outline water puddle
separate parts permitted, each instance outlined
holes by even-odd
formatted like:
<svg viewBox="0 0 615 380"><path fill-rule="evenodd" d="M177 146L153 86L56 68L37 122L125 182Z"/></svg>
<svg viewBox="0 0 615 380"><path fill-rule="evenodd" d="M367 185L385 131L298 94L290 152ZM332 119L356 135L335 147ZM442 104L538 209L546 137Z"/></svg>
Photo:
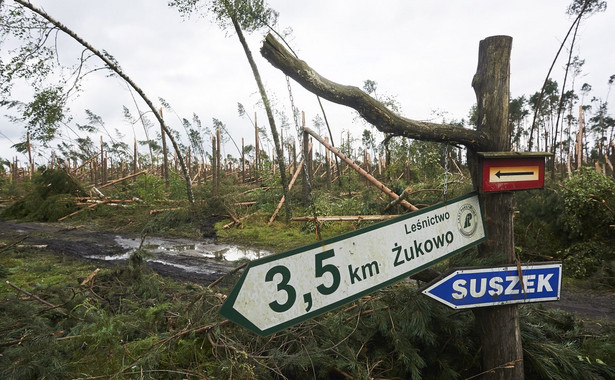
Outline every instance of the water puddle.
<svg viewBox="0 0 615 380"><path fill-rule="evenodd" d="M240 260L254 260L272 254L270 251L227 244L218 244L213 242L201 241L197 242L189 239L172 239L153 237L147 237L143 243L142 248L146 250L145 261L174 268L182 271L196 273L209 273L220 265L226 266ZM120 236L114 236L115 244L128 250L124 253L115 255L95 256L89 256L89 258L110 261L127 260L135 250L139 248L142 241L138 238L131 238Z"/></svg>

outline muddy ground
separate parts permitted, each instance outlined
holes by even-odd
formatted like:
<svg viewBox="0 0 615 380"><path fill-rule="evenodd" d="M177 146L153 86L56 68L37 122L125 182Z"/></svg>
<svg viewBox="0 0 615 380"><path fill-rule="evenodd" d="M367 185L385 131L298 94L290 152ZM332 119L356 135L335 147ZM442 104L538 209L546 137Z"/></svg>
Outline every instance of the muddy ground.
<svg viewBox="0 0 615 380"><path fill-rule="evenodd" d="M17 223L6 221L0 221L0 239L8 244L21 244L46 246L45 250L94 262L98 265L117 265L118 261L111 262L91 257L118 256L125 255L130 249L118 245L116 241L117 234L103 233L91 230L86 227L75 228L60 224L24 223ZM545 307L559 308L574 314L590 323L600 323L604 321L615 324L615 293L598 293L587 290L569 289L563 285L560 301L543 303ZM238 263L218 259L188 256L175 258L173 265L167 265L152 261L148 261L148 265L162 275L171 277L179 280L207 284L214 281L228 273L236 267ZM197 270L184 269L186 268L197 268ZM129 237L136 240L140 237Z"/></svg>
<svg viewBox="0 0 615 380"><path fill-rule="evenodd" d="M102 257L110 258L126 256L130 249L118 244L117 239L118 233L103 233L92 230L86 227L75 228L60 224L46 223L17 223L5 221L0 221L0 240L12 244L18 244L42 246L48 251L93 262L100 266L112 266L120 264L126 260L106 260ZM216 280L233 270L237 264L223 260L209 259L184 255L174 255L172 265L167 265L153 261L147 261L147 265L162 275L171 277L179 280L207 284ZM127 236L127 240L140 241L140 236Z"/></svg>

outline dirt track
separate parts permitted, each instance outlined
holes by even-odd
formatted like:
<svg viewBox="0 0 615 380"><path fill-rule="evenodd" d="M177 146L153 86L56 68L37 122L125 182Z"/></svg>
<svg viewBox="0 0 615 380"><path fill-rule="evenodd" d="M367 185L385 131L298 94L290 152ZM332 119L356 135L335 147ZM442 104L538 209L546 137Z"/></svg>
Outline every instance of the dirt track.
<svg viewBox="0 0 615 380"><path fill-rule="evenodd" d="M123 260L103 260L102 257L120 257L127 253L130 249L118 245L116 240L117 234L103 233L92 231L85 228L69 228L61 224L23 223L0 221L0 240L7 242L20 242L18 244L45 245L47 250L53 252L94 262L98 265L114 265ZM165 265L159 262L151 261L146 262L150 267L160 274L182 280L206 284L218 279L233 269L236 265L227 261L192 257L176 257L172 265ZM194 271L181 269L194 267Z"/></svg>
<svg viewBox="0 0 615 380"><path fill-rule="evenodd" d="M117 234L100 233L83 228L69 228L61 224L19 223L0 221L0 239L8 244L13 243L37 245L46 245L46 249L53 252L96 262L100 265L114 265L107 261L93 258L98 257L121 255L127 253L128 249L117 244L116 240ZM615 322L615 293L605 294L595 294L590 292L577 290L569 290L563 287L560 301L543 303L545 307L563 309L587 320L594 321L606 320L610 322ZM185 256L176 259L175 265L166 265L149 260L148 265L160 274L182 280L206 284L216 280L232 270L236 264L223 260L199 257ZM197 271L181 269L185 267L199 268Z"/></svg>

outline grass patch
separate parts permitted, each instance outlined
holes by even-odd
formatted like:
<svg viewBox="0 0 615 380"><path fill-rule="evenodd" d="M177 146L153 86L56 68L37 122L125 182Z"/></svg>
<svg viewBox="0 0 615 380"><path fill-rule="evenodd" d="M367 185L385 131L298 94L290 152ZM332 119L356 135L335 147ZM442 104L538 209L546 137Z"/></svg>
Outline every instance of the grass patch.
<svg viewBox="0 0 615 380"><path fill-rule="evenodd" d="M229 243L243 245L270 250L279 253L313 243L318 241L315 231L314 223L292 222L288 225L281 221L277 220L270 226L266 225L270 216L261 213L248 217L242 224L244 228L238 228L234 226L225 230L223 226L230 222L230 219L226 219L219 222L215 225L219 241ZM343 233L356 229L356 224L348 223L337 223L327 222L326 228L321 228L321 237L324 239L337 236Z"/></svg>

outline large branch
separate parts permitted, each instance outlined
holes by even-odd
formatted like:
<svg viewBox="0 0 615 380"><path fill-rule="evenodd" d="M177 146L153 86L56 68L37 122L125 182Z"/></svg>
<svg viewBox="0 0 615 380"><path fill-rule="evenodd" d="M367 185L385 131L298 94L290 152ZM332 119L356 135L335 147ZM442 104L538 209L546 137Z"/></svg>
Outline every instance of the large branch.
<svg viewBox="0 0 615 380"><path fill-rule="evenodd" d="M266 38L261 49L261 55L274 66L296 81L309 91L330 101L353 108L367 121L383 132L415 139L462 144L473 150L479 150L483 147L488 146L487 135L478 131L451 125L433 123L411 120L398 115L357 87L338 84L321 76L305 62L298 59L292 54L269 33Z"/></svg>

